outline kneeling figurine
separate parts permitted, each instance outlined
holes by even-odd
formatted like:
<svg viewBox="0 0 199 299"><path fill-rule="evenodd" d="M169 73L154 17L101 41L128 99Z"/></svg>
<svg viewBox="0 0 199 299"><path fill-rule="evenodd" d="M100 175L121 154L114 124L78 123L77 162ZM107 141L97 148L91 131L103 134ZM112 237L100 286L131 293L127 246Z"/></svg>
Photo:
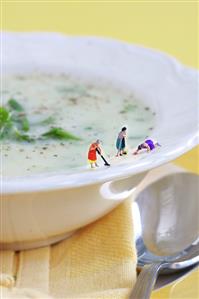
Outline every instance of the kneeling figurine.
<svg viewBox="0 0 199 299"><path fill-rule="evenodd" d="M156 148L156 147L161 146L158 142L151 139L146 139L144 142L139 145L138 146L136 151L132 153L135 155L137 154L144 149L146 149L148 153L149 152L150 152Z"/></svg>

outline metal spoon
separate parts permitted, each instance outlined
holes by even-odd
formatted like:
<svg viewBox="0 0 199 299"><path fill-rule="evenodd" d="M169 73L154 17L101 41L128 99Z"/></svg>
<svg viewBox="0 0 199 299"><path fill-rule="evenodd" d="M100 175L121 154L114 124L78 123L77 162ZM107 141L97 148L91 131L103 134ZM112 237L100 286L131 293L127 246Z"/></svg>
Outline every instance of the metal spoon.
<svg viewBox="0 0 199 299"><path fill-rule="evenodd" d="M149 299L159 272L168 273L182 269L193 265L199 263L199 223L198 219L199 205L199 176L188 173L176 173L165 177L150 185L139 194L132 205L134 220L136 239L136 246L138 257L138 268L142 269L129 299Z"/></svg>

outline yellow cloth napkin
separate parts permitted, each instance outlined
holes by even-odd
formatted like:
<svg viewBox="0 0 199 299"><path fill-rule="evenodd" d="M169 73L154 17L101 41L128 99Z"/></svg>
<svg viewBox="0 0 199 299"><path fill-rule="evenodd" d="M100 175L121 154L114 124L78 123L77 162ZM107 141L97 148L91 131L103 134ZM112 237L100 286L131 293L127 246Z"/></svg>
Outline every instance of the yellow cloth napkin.
<svg viewBox="0 0 199 299"><path fill-rule="evenodd" d="M18 252L8 251L0 251L0 272L2 273L0 277L0 290L1 298L17 298L21 299L30 298L36 298L40 299L49 298L127 298L136 280L136 255L134 238L133 233L133 225L130 202L127 200L108 215L88 226L80 230L70 238L55 245L38 249Z"/></svg>

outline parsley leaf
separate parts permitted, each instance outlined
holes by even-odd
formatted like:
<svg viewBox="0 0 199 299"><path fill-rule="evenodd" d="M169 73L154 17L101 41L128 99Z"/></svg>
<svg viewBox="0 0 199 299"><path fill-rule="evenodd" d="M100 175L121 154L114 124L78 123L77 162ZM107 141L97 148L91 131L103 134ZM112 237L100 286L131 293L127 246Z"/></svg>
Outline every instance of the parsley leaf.
<svg viewBox="0 0 199 299"><path fill-rule="evenodd" d="M10 99L8 102L9 107L16 111L20 112L24 111L24 108L20 105L22 104L20 104L14 99Z"/></svg>
<svg viewBox="0 0 199 299"><path fill-rule="evenodd" d="M10 115L8 111L8 110L3 107L0 107L0 127L1 129L4 125L10 121Z"/></svg>
<svg viewBox="0 0 199 299"><path fill-rule="evenodd" d="M15 136L18 141L21 141L32 142L36 140L30 136L26 134L24 134L20 132L17 130L15 130Z"/></svg>
<svg viewBox="0 0 199 299"><path fill-rule="evenodd" d="M47 132L41 135L46 138L50 138L62 140L73 140L77 141L82 140L78 137L77 137L61 128L57 127L53 127L55 128L52 128Z"/></svg>
<svg viewBox="0 0 199 299"><path fill-rule="evenodd" d="M0 139L2 139L8 136L10 136L11 131L12 127L12 124L9 111L3 107L0 107Z"/></svg>

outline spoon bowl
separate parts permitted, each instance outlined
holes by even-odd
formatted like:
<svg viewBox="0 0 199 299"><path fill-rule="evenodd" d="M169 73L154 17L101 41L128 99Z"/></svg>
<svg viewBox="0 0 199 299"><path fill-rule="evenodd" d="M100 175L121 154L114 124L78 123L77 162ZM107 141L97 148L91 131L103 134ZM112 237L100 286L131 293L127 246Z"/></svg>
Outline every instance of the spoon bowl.
<svg viewBox="0 0 199 299"><path fill-rule="evenodd" d="M199 176L191 173L176 173L164 177L150 185L140 192L132 205L132 209L134 218L136 245L138 257L138 268L143 269L138 277L138 279L130 298L148 298L155 283L157 276L160 271L167 273L174 272L193 265L199 263L199 224L198 220L199 202Z"/></svg>

